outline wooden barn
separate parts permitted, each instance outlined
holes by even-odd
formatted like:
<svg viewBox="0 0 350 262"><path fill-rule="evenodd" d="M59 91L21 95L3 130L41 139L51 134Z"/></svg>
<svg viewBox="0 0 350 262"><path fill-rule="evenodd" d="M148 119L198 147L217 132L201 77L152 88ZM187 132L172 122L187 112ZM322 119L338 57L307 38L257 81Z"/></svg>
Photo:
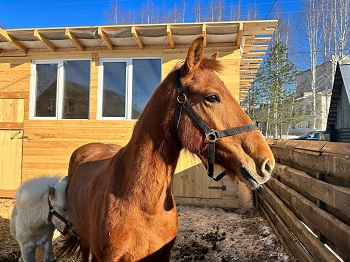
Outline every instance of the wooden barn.
<svg viewBox="0 0 350 262"><path fill-rule="evenodd" d="M350 81L350 60L342 60L337 63L332 92L331 100L328 117L327 124L327 131L330 135L330 141L336 142L350 142Z"/></svg>
<svg viewBox="0 0 350 262"><path fill-rule="evenodd" d="M205 50L206 56L219 52L219 58L225 66L220 76L237 100L242 100L247 92L262 61L277 23L275 20L261 21L163 24L103 26L64 28L45 28L6 30L0 28L0 197L12 197L21 182L39 175L60 173L66 175L70 155L78 147L84 144L97 141L125 145L131 136L135 122L158 83L166 76L179 61L185 59L189 45L196 37L203 36L205 40ZM184 154L180 158L174 180L174 191L179 203L214 204L218 206L238 207L240 202L239 195L241 188L240 183L223 180L217 183L207 178L203 165L195 157Z"/></svg>

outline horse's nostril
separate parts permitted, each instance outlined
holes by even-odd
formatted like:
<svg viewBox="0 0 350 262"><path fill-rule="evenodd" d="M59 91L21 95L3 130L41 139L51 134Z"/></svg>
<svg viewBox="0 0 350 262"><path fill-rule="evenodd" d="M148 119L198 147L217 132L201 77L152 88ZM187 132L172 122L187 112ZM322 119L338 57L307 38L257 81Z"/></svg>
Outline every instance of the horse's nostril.
<svg viewBox="0 0 350 262"><path fill-rule="evenodd" d="M272 171L271 167L269 163L269 162L268 160L265 164L265 170L270 173Z"/></svg>

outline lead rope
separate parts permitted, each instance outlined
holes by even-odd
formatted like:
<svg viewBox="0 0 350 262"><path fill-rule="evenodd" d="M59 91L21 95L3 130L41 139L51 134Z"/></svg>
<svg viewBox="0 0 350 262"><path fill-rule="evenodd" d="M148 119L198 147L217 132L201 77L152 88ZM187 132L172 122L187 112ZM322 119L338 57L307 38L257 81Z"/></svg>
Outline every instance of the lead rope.
<svg viewBox="0 0 350 262"><path fill-rule="evenodd" d="M186 96L183 90L182 85L180 80L181 76L180 74L180 70L177 71L178 77L178 94L177 98L178 104L176 116L176 132L177 132L180 119L182 111L182 107L185 107L192 118L200 127L204 132L206 138L208 142L208 164L207 171L209 177L216 181L220 180L226 175L225 171L221 173L217 176L214 176L215 154L215 142L219 139L225 137L230 136L251 130L258 130L257 125L253 124L249 124L228 129L219 131L214 129L211 129L204 121L194 110L191 105L188 101Z"/></svg>

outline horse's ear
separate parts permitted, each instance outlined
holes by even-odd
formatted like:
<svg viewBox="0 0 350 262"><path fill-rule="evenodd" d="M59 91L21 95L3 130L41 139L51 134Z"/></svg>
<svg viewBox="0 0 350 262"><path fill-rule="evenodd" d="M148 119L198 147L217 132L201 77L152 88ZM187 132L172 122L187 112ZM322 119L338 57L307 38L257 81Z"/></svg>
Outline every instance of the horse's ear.
<svg viewBox="0 0 350 262"><path fill-rule="evenodd" d="M199 67L201 61L203 57L203 44L204 38L202 37L198 37L200 38L195 39L190 46L188 52L185 62L184 66L185 72L185 74L187 74L195 72Z"/></svg>
<svg viewBox="0 0 350 262"><path fill-rule="evenodd" d="M49 195L51 198L52 199L56 198L55 197L55 191L56 191L54 187L50 187L49 190Z"/></svg>
<svg viewBox="0 0 350 262"><path fill-rule="evenodd" d="M209 58L213 60L217 60L219 56L219 52L217 52L213 54L213 55Z"/></svg>

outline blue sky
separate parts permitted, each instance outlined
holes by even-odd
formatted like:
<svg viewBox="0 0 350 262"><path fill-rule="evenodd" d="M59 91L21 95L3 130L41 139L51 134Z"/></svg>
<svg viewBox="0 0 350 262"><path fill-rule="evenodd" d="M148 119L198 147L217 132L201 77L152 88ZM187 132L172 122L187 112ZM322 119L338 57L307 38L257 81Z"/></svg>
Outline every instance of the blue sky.
<svg viewBox="0 0 350 262"><path fill-rule="evenodd" d="M111 10L113 0L68 0L54 1L40 0L32 1L10 0L0 0L1 11L0 20L0 25L8 29L31 28L59 27L82 26L94 26L105 25L107 21L105 13ZM296 11L300 1L294 0L241 0L242 8L249 8L256 7L260 16L259 19L265 19L273 4L279 5L283 12L287 13ZM131 11L136 13L139 12L142 4L147 2L147 0L119 0L121 10ZM156 8L161 9L163 6L170 11L173 7L175 2L167 0L150 0ZM188 12L191 13L191 5L194 1L185 0L188 6ZM224 0L227 6L240 0ZM211 1L202 0L203 6L207 5ZM273 20L273 9L268 18ZM182 4L183 0L179 0L179 8Z"/></svg>

